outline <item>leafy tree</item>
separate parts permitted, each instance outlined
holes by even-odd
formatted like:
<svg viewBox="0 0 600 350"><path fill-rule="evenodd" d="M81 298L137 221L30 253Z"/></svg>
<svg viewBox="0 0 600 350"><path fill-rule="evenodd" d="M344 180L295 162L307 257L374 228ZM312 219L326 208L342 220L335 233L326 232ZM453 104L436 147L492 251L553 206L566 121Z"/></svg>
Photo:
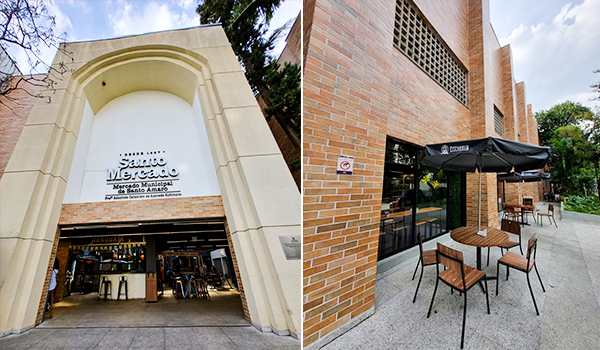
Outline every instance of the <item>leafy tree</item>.
<svg viewBox="0 0 600 350"><path fill-rule="evenodd" d="M592 85L591 86L593 90L593 92L597 94L597 96L593 97L592 100L595 100L600 101L600 80ZM600 70L595 70L594 73L600 73Z"/></svg>
<svg viewBox="0 0 600 350"><path fill-rule="evenodd" d="M300 68L296 65L285 64L283 70L268 53L273 49L275 41L282 33L285 27L277 29L270 37L266 37L269 22L274 12L280 4L280 0L270 1L227 1L208 0L200 2L196 11L200 16L200 24L217 23L221 24L245 72L246 77L255 94L260 95L267 107L265 111L268 117L275 117L299 153L300 147Z"/></svg>
<svg viewBox="0 0 600 350"><path fill-rule="evenodd" d="M590 109L577 102L568 101L554 106L547 111L543 110L534 114L537 121L540 139L540 143L543 145L549 145L552 138L554 138L554 133L558 128L571 125L577 125L584 121L593 119L594 115Z"/></svg>
<svg viewBox="0 0 600 350"><path fill-rule="evenodd" d="M40 93L35 93L31 91L38 91L40 87L52 90L57 80L61 79L62 74L66 72L66 67L62 62L57 66L52 66L41 58L41 47L54 48L70 56L66 50L66 46L59 43L67 38L66 32L57 36L54 31L55 24L55 16L50 15L43 1L15 0L2 0L0 4L0 43L3 53L3 63L0 69L0 104L7 106L8 101L19 103L10 95L16 91L22 91L31 96L41 98L51 99ZM11 49L15 52L21 51L25 54L32 69L28 74L23 75L11 64L4 64L5 59L12 61L6 53Z"/></svg>
<svg viewBox="0 0 600 350"><path fill-rule="evenodd" d="M582 194L593 189L594 185L595 176L591 161L596 151L596 145L590 143L582 129L577 126L570 125L565 127L558 128L554 134L555 137L549 140L552 156L552 178L555 183L559 184L565 193L572 194Z"/></svg>

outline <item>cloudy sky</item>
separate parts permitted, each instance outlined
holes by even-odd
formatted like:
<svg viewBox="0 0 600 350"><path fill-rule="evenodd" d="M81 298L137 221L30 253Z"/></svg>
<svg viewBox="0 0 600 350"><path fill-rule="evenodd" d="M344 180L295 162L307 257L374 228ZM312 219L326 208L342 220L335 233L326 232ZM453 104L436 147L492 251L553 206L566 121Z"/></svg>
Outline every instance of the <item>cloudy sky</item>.
<svg viewBox="0 0 600 350"><path fill-rule="evenodd" d="M79 41L110 38L172 29L192 27L199 25L199 19L195 12L198 0L166 1L109 1L55 0L51 3L45 2L51 15L56 16L56 33L67 32L69 41ZM301 6L299 0L287 0L280 6L271 22L271 28L278 28L299 14ZM27 59L23 52L11 52L21 70L25 74L30 72ZM57 50L45 48L42 51L45 62L51 62ZM277 56L285 46L284 37L274 51ZM37 69L42 70L42 66Z"/></svg>
<svg viewBox="0 0 600 350"><path fill-rule="evenodd" d="M517 81L524 81L526 86L527 100L532 104L534 112L548 109L554 105L569 100L579 102L590 107L599 107L600 103L589 101L593 95L589 86L595 82L600 81L600 73L595 75L592 71L600 69L600 6L600 0L575 0L570 2L558 0L490 0L490 19L501 45L511 44L514 64L514 76Z"/></svg>

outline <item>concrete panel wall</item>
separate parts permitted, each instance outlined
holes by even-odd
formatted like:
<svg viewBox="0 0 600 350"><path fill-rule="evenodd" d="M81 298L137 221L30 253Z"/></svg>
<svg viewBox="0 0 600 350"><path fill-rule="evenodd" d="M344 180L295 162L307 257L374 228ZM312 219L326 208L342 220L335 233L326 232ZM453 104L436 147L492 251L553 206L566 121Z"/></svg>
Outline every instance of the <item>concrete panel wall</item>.
<svg viewBox="0 0 600 350"><path fill-rule="evenodd" d="M223 31L218 25L183 30L162 32L109 40L66 44L73 55L68 77L57 85L58 97L49 105L35 104L1 181L2 217L1 300L0 333L17 332L34 324L49 260L53 248L60 211L85 103L89 102L92 110L97 111L116 96L102 91L104 81L126 93L139 89L164 91L179 96L191 104L196 95L201 104L233 245L231 249L239 254L236 261L240 268L239 280L246 284L253 283L265 292L261 299L246 293L251 321L259 328L285 334L300 334L300 300L296 297L300 287L300 260L282 260L281 247L270 243L278 235L300 235L299 194ZM112 68L131 63L148 74L111 74ZM254 257L255 251L266 255L266 266L260 266ZM141 78L155 73L162 74L162 85L156 86L156 80ZM146 70L158 64L171 74ZM57 65L67 58L58 53L53 64ZM261 273L248 275L241 266ZM248 132L248 120L251 120L253 133Z"/></svg>

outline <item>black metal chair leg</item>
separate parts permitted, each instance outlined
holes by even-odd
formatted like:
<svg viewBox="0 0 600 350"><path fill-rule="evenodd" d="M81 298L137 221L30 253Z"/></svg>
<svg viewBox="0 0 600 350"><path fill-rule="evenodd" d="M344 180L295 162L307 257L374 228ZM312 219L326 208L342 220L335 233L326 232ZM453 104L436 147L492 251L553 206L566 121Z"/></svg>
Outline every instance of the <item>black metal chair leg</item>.
<svg viewBox="0 0 600 350"><path fill-rule="evenodd" d="M430 316L430 315L434 301L434 300L436 293L439 281L439 278L436 278L436 283L435 285L433 294L429 309L427 316L428 319Z"/></svg>
<svg viewBox="0 0 600 350"><path fill-rule="evenodd" d="M467 303L467 293L465 289L464 298L464 302L463 321L462 326L461 343L461 347L459 348L463 349L464 347L464 337L466 321Z"/></svg>
<svg viewBox="0 0 600 350"><path fill-rule="evenodd" d="M487 279L484 280L485 284L485 290L487 307L487 313L490 314L489 298L488 289Z"/></svg>
<svg viewBox="0 0 600 350"><path fill-rule="evenodd" d="M530 292L533 300L534 306L536 310L536 313L539 317L539 312L537 306L533 292L530 284L529 273L527 273L527 280Z"/></svg>
<svg viewBox="0 0 600 350"><path fill-rule="evenodd" d="M554 217L552 217L553 220L556 228L558 228L556 221Z"/></svg>
<svg viewBox="0 0 600 350"><path fill-rule="evenodd" d="M536 264L534 264L534 267L539 280L542 287L544 293L545 293L545 289L540 276L537 268Z"/></svg>
<svg viewBox="0 0 600 350"><path fill-rule="evenodd" d="M413 275L412 279L413 281L416 275L416 273L420 263L421 263L421 257L419 257L419 259Z"/></svg>
<svg viewBox="0 0 600 350"><path fill-rule="evenodd" d="M499 265L500 265L498 261L497 266L496 283L496 295L498 295L499 281Z"/></svg>
<svg viewBox="0 0 600 350"><path fill-rule="evenodd" d="M490 249L492 248L488 247L487 263L487 266L489 266L490 251Z"/></svg>
<svg viewBox="0 0 600 350"><path fill-rule="evenodd" d="M421 271L419 279L416 290L414 295L413 302L414 303L415 303L417 295L419 289L423 274L424 267L422 263L421 266Z"/></svg>

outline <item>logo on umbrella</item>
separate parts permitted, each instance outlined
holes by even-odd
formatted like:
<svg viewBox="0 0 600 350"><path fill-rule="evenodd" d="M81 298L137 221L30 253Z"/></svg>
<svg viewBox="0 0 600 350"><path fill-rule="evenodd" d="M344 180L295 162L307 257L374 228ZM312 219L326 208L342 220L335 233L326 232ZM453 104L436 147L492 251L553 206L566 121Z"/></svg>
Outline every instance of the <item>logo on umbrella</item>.
<svg viewBox="0 0 600 350"><path fill-rule="evenodd" d="M441 148L441 154L448 154L448 151L449 149L447 145L442 145Z"/></svg>

